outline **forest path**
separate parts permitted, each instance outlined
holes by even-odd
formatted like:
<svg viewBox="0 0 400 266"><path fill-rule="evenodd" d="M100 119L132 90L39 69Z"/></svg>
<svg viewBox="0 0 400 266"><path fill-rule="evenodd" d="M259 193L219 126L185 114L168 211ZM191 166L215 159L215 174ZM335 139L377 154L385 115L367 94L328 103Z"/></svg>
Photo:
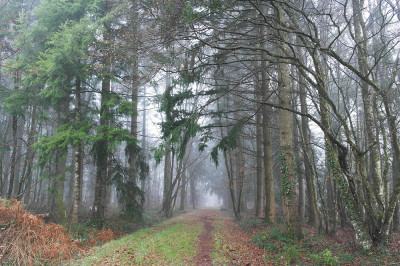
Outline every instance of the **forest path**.
<svg viewBox="0 0 400 266"><path fill-rule="evenodd" d="M197 255L195 258L195 263L198 265L210 265L212 264L212 260L210 256L214 249L213 246L212 232L214 228L212 225L213 215L208 212L204 211L205 212L201 212L198 216L201 223L203 223L203 233L199 234L198 251Z"/></svg>
<svg viewBox="0 0 400 266"><path fill-rule="evenodd" d="M71 265L222 265L264 265L264 252L252 243L247 233L242 230L236 222L227 217L225 213L214 210L198 210L173 218L149 228L141 230L115 241L112 241L100 247L93 249L86 257L71 263Z"/></svg>

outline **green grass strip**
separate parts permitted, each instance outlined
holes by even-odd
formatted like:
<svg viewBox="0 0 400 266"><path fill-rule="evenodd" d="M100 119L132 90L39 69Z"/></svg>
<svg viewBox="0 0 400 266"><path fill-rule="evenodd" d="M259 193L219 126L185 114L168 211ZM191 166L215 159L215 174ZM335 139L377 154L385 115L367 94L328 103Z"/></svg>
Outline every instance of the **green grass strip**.
<svg viewBox="0 0 400 266"><path fill-rule="evenodd" d="M97 248L92 252L93 254L74 263L71 265L96 265L100 264L137 265L166 265L164 264L183 265L192 264L197 252L198 235L203 231L202 225L198 223L178 221L174 222L169 221L161 224L156 227L140 230L130 235L124 237L118 240L112 241L102 246Z"/></svg>

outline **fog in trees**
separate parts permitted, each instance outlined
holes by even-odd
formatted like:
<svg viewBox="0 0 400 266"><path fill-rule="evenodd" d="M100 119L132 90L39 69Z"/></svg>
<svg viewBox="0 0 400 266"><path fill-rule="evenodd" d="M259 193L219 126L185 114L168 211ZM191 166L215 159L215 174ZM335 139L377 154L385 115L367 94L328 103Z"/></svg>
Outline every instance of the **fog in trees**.
<svg viewBox="0 0 400 266"><path fill-rule="evenodd" d="M361 246L367 249L373 246L387 246L393 232L399 231L400 164L399 123L399 40L400 13L398 2L373 0L314 1L298 0L289 1L101 0L14 0L0 2L0 197L22 201L29 211L49 214L51 220L59 223L93 221L100 229L108 219L140 220L147 211L156 211L168 218L193 209L214 208L231 212L238 221L245 215L254 215L270 223L283 224L287 236L302 238L301 224L306 223L331 236L341 227L353 227Z"/></svg>

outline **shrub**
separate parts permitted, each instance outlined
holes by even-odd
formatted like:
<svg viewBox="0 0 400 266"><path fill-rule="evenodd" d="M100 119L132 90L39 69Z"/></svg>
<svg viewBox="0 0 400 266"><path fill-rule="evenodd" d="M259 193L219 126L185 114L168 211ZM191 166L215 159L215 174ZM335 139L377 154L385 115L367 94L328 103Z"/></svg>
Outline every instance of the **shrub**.
<svg viewBox="0 0 400 266"><path fill-rule="evenodd" d="M285 246L284 249L284 254L283 252L284 258L285 258L289 260L291 264L295 263L298 257L299 258L301 256L300 251L301 251L298 247L294 245L289 245L291 246Z"/></svg>
<svg viewBox="0 0 400 266"><path fill-rule="evenodd" d="M327 249L325 249L320 253L311 255L311 257L317 265L337 265L339 264L339 260L337 257L333 257L331 251Z"/></svg>

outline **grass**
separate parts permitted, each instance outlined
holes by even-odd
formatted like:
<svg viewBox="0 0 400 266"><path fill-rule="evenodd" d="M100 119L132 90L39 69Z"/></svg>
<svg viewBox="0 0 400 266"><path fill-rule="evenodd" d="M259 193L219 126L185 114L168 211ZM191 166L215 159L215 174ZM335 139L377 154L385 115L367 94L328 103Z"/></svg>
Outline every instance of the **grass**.
<svg viewBox="0 0 400 266"><path fill-rule="evenodd" d="M229 254L229 250L225 236L223 235L226 226L224 222L222 220L218 219L219 220L215 220L213 224L214 228L213 232L214 250L215 250L210 256L212 260L214 265L223 265L229 263L230 261L227 257L226 259L226 254Z"/></svg>
<svg viewBox="0 0 400 266"><path fill-rule="evenodd" d="M187 218L178 217L159 224L154 227L143 229L117 240L112 241L100 247L94 249L89 256L80 260L71 263L71 265L96 265L100 264L133 265L152 265L156 264L183 265L191 263L197 252L198 235L202 232L202 227Z"/></svg>

